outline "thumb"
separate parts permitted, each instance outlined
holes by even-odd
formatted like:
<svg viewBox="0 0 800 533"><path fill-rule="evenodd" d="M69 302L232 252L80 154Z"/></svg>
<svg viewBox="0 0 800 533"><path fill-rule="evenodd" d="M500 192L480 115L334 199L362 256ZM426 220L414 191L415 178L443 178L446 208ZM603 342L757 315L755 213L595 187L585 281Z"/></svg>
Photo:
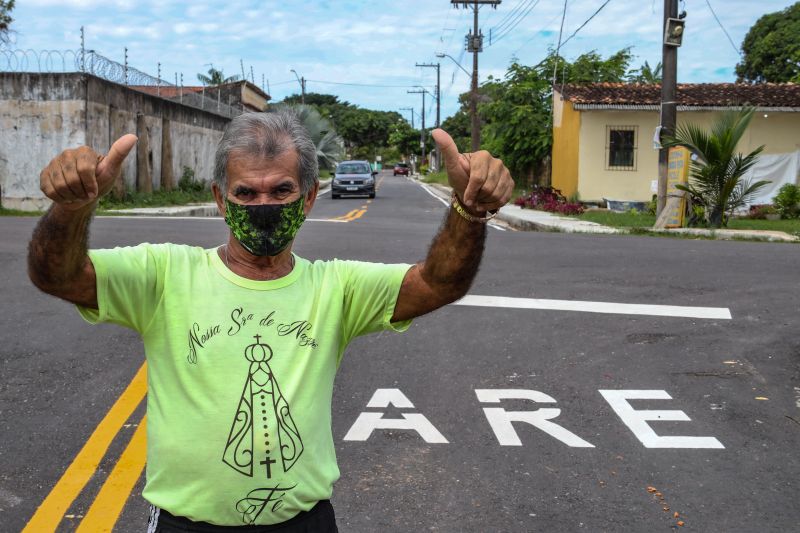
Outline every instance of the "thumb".
<svg viewBox="0 0 800 533"><path fill-rule="evenodd" d="M442 153L446 168L448 172L456 172L460 170L464 173L469 174L469 163L459 152L457 147L451 136L445 130L436 128L432 132L432 136Z"/></svg>
<svg viewBox="0 0 800 533"><path fill-rule="evenodd" d="M97 175L110 175L115 176L121 168L123 162L136 144L139 138L132 134L126 134L117 140L111 147L108 153L97 166Z"/></svg>

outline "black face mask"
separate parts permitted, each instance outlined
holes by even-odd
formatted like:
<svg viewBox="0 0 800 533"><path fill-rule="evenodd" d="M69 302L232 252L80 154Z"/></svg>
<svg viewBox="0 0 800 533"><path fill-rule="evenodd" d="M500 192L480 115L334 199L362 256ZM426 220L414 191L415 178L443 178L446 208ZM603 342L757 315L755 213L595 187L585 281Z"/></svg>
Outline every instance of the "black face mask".
<svg viewBox="0 0 800 533"><path fill-rule="evenodd" d="M274 256L279 254L292 242L305 219L304 208L304 197L302 196L293 202L282 204L268 204L246 205L232 202L226 197L225 201L226 209L225 220L234 236L247 251L256 256Z"/></svg>

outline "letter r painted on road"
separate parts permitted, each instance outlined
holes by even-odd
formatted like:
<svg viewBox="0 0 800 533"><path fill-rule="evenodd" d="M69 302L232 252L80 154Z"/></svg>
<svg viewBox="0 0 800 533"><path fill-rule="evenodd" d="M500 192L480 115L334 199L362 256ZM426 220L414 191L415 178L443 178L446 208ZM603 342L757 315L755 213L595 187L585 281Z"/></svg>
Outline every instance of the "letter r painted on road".
<svg viewBox="0 0 800 533"><path fill-rule="evenodd" d="M658 436L646 421L688 421L692 420L681 410L635 410L627 400L668 400L673 399L665 390L598 390L616 413L646 448L701 448L724 449L723 443L713 437L679 436Z"/></svg>
<svg viewBox="0 0 800 533"><path fill-rule="evenodd" d="M571 447L593 448L594 446L563 427L550 421L560 415L561 410L556 408L545 408L532 411L507 411L502 408L483 408L485 415L500 445L505 446L521 446L522 443L511 422L524 422L530 424ZM475 389L476 394L480 403L498 403L504 399L522 399L540 403L556 403L555 399L538 391L522 389Z"/></svg>
<svg viewBox="0 0 800 533"><path fill-rule="evenodd" d="M448 443L448 441L433 425L425 416L419 413L401 413L402 418L384 418L385 413L377 412L362 412L343 439L347 441L367 441L375 429L385 429L408 430L416 431L425 442L433 444ZM383 408L393 405L397 408L414 408L413 403L398 389L377 389L368 403L367 408Z"/></svg>

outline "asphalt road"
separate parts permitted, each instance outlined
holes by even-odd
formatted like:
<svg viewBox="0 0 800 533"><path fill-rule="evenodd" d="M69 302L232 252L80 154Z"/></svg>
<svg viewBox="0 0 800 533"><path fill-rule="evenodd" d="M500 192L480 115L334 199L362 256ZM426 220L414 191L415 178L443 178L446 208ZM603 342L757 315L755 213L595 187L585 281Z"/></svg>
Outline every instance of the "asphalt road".
<svg viewBox="0 0 800 533"><path fill-rule="evenodd" d="M800 522L800 459L800 318L798 314L800 248L795 245L503 231L491 228L482 269L470 295L508 297L502 307L459 304L418 319L404 335L382 333L358 339L350 345L338 375L334 397L334 436L342 475L333 499L341 532L404 531L664 531L680 528L707 532L796 531ZM22 530L56 486L62 496L46 518L61 531L90 530L87 522L115 524L114 532L144 531L148 507L140 496L143 480L135 467L137 425L145 412L129 385L143 361L142 345L135 334L112 325L87 326L70 306L36 292L25 276L25 251L35 218L0 218L0 369L0 532ZM307 258L348 258L386 262L413 262L422 258L446 210L442 203L405 178L384 174L375 200L320 197L294 248ZM212 247L224 241L228 230L220 219L99 219L92 226L93 247L169 241ZM555 300L558 307L597 302L729 309L732 319L659 316L649 307L641 314L627 314L631 309L595 303L594 312L522 308L543 303L529 299ZM371 429L364 413L381 413L384 419L413 419L417 429ZM76 465L104 430L110 443L95 466ZM113 417L115 404L127 401L130 407L110 433L103 421ZM119 482L127 474L133 487L119 495ZM89 481L73 488L81 471Z"/></svg>

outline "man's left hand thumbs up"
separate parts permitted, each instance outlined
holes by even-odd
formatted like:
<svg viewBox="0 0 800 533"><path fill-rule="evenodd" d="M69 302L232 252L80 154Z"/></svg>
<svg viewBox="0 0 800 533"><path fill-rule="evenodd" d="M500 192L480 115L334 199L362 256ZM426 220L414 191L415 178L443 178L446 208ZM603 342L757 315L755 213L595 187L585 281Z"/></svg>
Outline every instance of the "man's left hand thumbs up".
<svg viewBox="0 0 800 533"><path fill-rule="evenodd" d="M459 153L455 143L447 132L441 129L435 129L432 133L434 139L440 149L448 175L448 180L464 206L475 214L482 216L485 212L500 208L510 200L514 187L514 183L508 170L500 159L495 158L487 151L463 154Z"/></svg>

